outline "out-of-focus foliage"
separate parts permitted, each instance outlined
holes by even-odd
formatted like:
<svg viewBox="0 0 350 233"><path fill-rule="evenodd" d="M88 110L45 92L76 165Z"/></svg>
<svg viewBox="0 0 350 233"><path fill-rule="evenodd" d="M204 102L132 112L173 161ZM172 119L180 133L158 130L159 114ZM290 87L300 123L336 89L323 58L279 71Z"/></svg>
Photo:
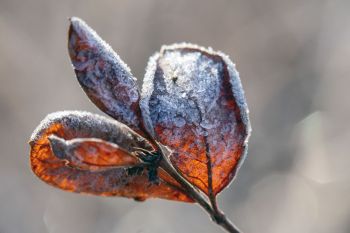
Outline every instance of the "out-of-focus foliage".
<svg viewBox="0 0 350 233"><path fill-rule="evenodd" d="M127 232L163 232L167 228L171 232L222 232L208 221L206 214L199 209L189 205L157 200L140 204L121 199L98 198L67 193L51 188L33 177L29 168L27 139L37 124L47 113L65 109L99 111L87 100L77 83L67 58L66 39L67 17L74 15L82 17L94 28L98 28L99 34L115 48L141 82L148 57L162 45L182 41L188 41L221 50L232 57L237 64L250 108L253 131L249 147L249 154L236 182L220 195L222 208L244 232L288 233L293 232L349 233L350 191L348 146L350 138L350 127L347 123L350 116L349 100L346 95L349 84L350 29L348 28L350 3L346 0L279 1L275 0L253 1L208 0L178 1L163 0L127 1L42 1L0 0L0 159L0 232L23 232L34 233L49 232L104 233ZM152 219L159 219L155 224L148 224ZM136 225L134 219L140 219Z"/></svg>

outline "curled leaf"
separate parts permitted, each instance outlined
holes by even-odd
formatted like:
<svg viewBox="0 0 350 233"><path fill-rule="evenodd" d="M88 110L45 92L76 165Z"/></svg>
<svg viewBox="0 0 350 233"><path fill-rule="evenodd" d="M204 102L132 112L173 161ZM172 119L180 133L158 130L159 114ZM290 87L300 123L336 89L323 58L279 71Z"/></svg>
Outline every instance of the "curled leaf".
<svg viewBox="0 0 350 233"><path fill-rule="evenodd" d="M139 159L127 152L122 149L117 145L113 143L107 142L103 140L94 138L80 138L68 140L58 137L54 135L50 135L48 138L50 143L53 154L60 159L67 160L69 166L85 170L95 171L99 171L117 167L129 167L134 166L140 163Z"/></svg>
<svg viewBox="0 0 350 233"><path fill-rule="evenodd" d="M129 68L120 58L107 43L102 40L88 25L79 18L74 17L70 19L71 23L69 30L68 47L70 57L77 77L80 84L90 99L103 111L112 117L140 133L142 126L142 120L139 105L140 94L135 79L131 73Z"/></svg>
<svg viewBox="0 0 350 233"><path fill-rule="evenodd" d="M172 200L191 202L192 200L184 194L182 190L162 180L157 184L150 182L148 171L138 164L136 160L131 161L132 153L136 151L135 148L143 148L146 150L152 150L151 145L144 139L127 127L119 123L100 116L84 112L58 112L60 113L51 114L44 119L34 132L30 141L31 149L30 158L32 169L37 176L44 181L54 186L68 191L106 196L120 196L144 200L148 198L155 197ZM120 158L122 155L121 151L124 153L129 153L126 158ZM88 148L95 148L97 153ZM107 157L107 152L114 153ZM127 166L119 166L120 163ZM109 166L107 170L105 165Z"/></svg>
<svg viewBox="0 0 350 233"><path fill-rule="evenodd" d="M250 127L247 108L238 74L234 65L227 56L221 53L189 44L179 44L181 45L163 46L160 52L155 55L150 59L143 85L141 105L147 129L152 136L161 143L169 147L172 151L170 158L173 165L183 174L186 179L206 193L214 196L230 183L242 162L247 149L247 142L250 131Z"/></svg>

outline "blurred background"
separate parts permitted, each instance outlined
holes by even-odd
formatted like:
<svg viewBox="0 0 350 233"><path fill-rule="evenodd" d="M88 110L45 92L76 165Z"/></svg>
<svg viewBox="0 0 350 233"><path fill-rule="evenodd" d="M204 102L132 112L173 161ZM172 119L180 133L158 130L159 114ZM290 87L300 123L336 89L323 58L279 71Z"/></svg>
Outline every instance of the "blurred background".
<svg viewBox="0 0 350 233"><path fill-rule="evenodd" d="M212 47L226 53L236 62L248 100L253 131L249 146L249 154L237 178L218 198L224 212L246 233L305 233L309 232L326 233L350 233L350 156L349 152L350 136L350 99L349 94L350 76L350 1L346 0L263 0L192 0L142 0L59 1L49 0L0 0L0 233L117 233L121 232L144 233L222 232L198 206L154 199L141 203L121 198L106 198L68 193L48 186L34 176L29 167L29 146L27 142L33 130L48 113L60 110L86 110L103 114L88 99L80 88L71 67L66 46L67 42L68 16L79 16L97 31L117 52L130 67L141 85L148 58L164 44L186 41Z"/></svg>

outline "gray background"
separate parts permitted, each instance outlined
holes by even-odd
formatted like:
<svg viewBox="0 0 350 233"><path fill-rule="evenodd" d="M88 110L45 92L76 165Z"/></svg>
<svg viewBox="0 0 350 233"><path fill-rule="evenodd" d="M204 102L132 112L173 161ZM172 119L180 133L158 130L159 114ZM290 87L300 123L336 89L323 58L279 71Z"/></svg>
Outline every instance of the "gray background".
<svg viewBox="0 0 350 233"><path fill-rule="evenodd" d="M120 232L143 233L222 232L198 206L155 199L140 203L121 198L104 198L68 193L48 186L34 176L29 167L27 142L32 131L48 113L60 110L84 110L99 112L90 102L78 85L69 61L66 47L67 41L68 16L79 16L94 28L118 53L129 66L141 83L148 58L164 44L186 41L212 47L225 52L235 61L240 72L250 109L253 132L250 142L249 155L236 180L219 197L222 208L245 233L304 233L308 232L329 233L350 233L350 178L349 174L350 112L349 104L350 10L350 0L294 0L236 0L199 0L193 1L177 0L103 0L99 1L9 0L0 0L0 233L62 233L113 233Z"/></svg>

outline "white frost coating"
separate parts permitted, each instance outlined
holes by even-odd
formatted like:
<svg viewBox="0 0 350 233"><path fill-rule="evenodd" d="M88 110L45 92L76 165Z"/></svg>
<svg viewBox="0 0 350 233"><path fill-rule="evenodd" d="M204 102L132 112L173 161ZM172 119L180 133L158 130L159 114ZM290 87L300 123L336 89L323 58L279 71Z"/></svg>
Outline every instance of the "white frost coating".
<svg viewBox="0 0 350 233"><path fill-rule="evenodd" d="M62 111L58 112L52 113L45 117L31 135L30 144L35 143L50 126L56 123L60 123L63 127L65 131L75 138L98 138L115 144L128 151L134 151L133 147L139 147L147 149L152 148L146 140L138 134L125 125L117 121L92 113L81 111Z"/></svg>
<svg viewBox="0 0 350 233"><path fill-rule="evenodd" d="M94 39L88 42L90 42L94 43L96 47L100 48L100 53L103 49L104 51L102 52L109 52L105 55L107 55L111 61L116 61L114 62L119 64L118 65L122 67L122 69L130 74L130 78L134 80L136 83L137 79L131 74L131 70L127 64L123 62L119 56L108 43L103 40L96 32L96 31L86 24L86 22L77 17L71 17L70 20L74 28L78 33L85 34L89 34L89 38Z"/></svg>
<svg viewBox="0 0 350 233"><path fill-rule="evenodd" d="M184 55L180 52L170 52L164 54L159 65L162 67L165 75L164 80L166 85L166 89L169 95L176 96L180 93L180 99L188 99L200 100L198 103L202 116L204 116L206 112L210 112L218 97L219 93L219 73L221 73L222 68L221 63L216 63L206 57L202 57L201 53L197 52L193 53L189 53ZM177 104L170 101L170 107L178 107Z"/></svg>
<svg viewBox="0 0 350 233"><path fill-rule="evenodd" d="M138 87L135 78L132 74L129 67L122 61L116 52L103 40L98 35L98 34L83 21L78 18L72 17L71 21L73 32L77 34L81 39L91 47L90 49L75 49L75 45L74 40L70 42L70 52L74 68L78 71L77 76L80 83L94 103L102 104L105 106L98 106L105 112L120 121L135 129L139 129L140 120L131 105L138 102L140 96Z"/></svg>
<svg viewBox="0 0 350 233"><path fill-rule="evenodd" d="M184 126L186 122L190 124L197 124L200 122L199 118L203 118L201 123L206 129L215 128L215 123L206 118L206 113L210 112L215 105L219 95L219 76L223 68L221 62L217 62L203 55L199 51L183 54L179 51L164 52L177 48L177 46L184 46L190 44L179 44L181 45L163 46L161 50L162 58L159 59L160 54L154 55L149 61L143 85L141 103L141 108L148 123L148 126L153 136L151 119L148 116L152 115L149 111L150 98L156 87L158 96L157 97L161 104L157 109L159 118L158 120L167 125L171 125L175 122L175 126L180 127ZM158 85L154 88L154 83L159 84L154 80L157 67L157 63L164 73L164 85ZM191 49L200 47L191 45ZM175 115L168 115L173 112ZM162 95L163 91L167 95Z"/></svg>
<svg viewBox="0 0 350 233"><path fill-rule="evenodd" d="M240 160L236 170L238 173L238 171L242 165L247 155L248 149L248 141L252 130L249 118L249 110L245 97L244 92L239 75L239 72L236 70L235 65L230 59L227 55L221 52L217 52L223 59L227 66L229 72L231 85L232 85L232 91L235 98L240 109L241 114L243 123L246 125L246 132L247 136L244 143L244 152L241 159Z"/></svg>
<svg viewBox="0 0 350 233"><path fill-rule="evenodd" d="M160 55L159 53L155 53L154 55L149 58L149 61L147 65L146 70L145 76L143 82L141 96L140 103L140 107L142 114L143 119L146 129L151 136L154 137L154 130L152 122L150 116L149 106L148 104L154 88L153 83L154 74L155 74L157 67L157 59L158 61Z"/></svg>

